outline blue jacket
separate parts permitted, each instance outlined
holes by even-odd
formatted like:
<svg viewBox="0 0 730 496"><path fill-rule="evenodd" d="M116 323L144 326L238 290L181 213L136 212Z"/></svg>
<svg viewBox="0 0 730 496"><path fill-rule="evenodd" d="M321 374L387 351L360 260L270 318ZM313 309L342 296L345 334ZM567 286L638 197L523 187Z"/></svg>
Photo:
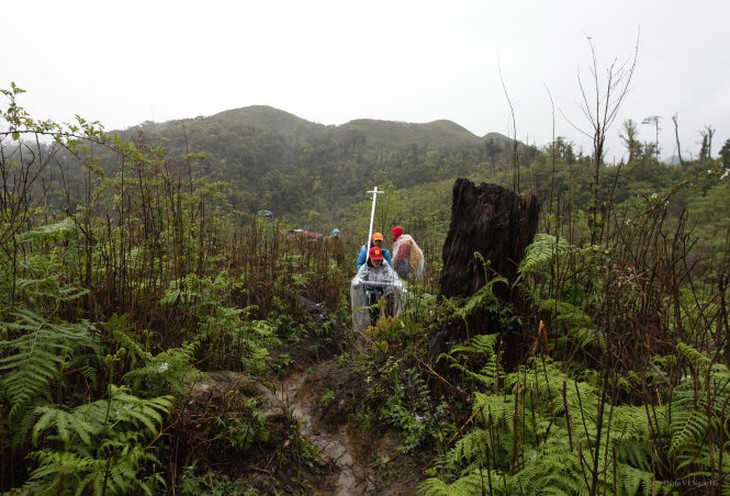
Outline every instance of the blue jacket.
<svg viewBox="0 0 730 496"><path fill-rule="evenodd" d="M366 258L367 252L369 248L364 245L361 248L356 264L358 272L362 265L366 263ZM392 267L392 259L390 251L386 248L382 248L383 254L386 262Z"/></svg>

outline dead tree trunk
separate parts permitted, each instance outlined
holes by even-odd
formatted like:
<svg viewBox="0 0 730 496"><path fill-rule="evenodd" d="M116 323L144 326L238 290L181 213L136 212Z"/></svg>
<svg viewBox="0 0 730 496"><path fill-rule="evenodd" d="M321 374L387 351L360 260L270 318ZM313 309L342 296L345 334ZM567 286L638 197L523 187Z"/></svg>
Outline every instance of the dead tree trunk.
<svg viewBox="0 0 730 496"><path fill-rule="evenodd" d="M523 307L522 299L512 288L512 283L516 280L518 266L524 255L525 249L532 241L537 228L539 210L537 198L532 194L525 200L513 192L497 185L484 183L478 186L468 180L459 178L454 184L452 196L452 212L450 228L445 241L442 254L444 264L440 284L440 296L448 298L473 296L489 279L498 276L504 277L510 284L495 284L493 290L500 303L519 309ZM466 324L456 322L442 331L445 345L462 341L466 338L467 325L470 334L500 333L505 369L512 370L521 358L524 346L518 338L520 330L514 326L500 322L496 314L485 309L479 309L468 317ZM486 270L481 260L474 255L478 251L489 264Z"/></svg>

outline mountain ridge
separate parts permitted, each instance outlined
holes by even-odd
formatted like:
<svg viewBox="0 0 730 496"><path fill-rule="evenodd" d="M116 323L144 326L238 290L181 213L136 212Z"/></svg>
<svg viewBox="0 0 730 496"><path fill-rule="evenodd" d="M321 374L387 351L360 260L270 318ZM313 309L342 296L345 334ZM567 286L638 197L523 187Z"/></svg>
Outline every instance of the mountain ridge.
<svg viewBox="0 0 730 496"><path fill-rule="evenodd" d="M187 132L194 132L205 123L215 126L228 125L231 131L247 134L254 132L274 131L298 139L304 139L321 134L334 133L351 134L355 132L362 133L368 143L374 148L410 146L414 144L430 149L445 147L472 146L493 139L503 143L512 142L512 139L499 133L492 132L480 137L459 124L447 119L439 119L425 123L414 123L403 121L358 118L339 125L328 125L309 121L289 112L267 105L252 105L226 110L207 116L200 116L159 122L147 121L115 133L126 134L139 130L153 134L169 134L178 125L185 126Z"/></svg>
<svg viewBox="0 0 730 496"><path fill-rule="evenodd" d="M458 124L445 119L422 123L368 119L356 119L340 125L326 125L312 122L285 111L263 104L222 111L213 115L155 123L148 121L119 133L123 139L137 140L151 147L161 146L169 156L183 158L192 178L205 178L230 185L228 199L235 208L251 212L263 209L305 220L309 224L323 217L334 218L351 207L372 184L389 184L391 188L404 189L457 177L465 177L486 169L495 170L502 164L509 164L513 153L513 140L498 133L489 133L483 137L477 136Z"/></svg>

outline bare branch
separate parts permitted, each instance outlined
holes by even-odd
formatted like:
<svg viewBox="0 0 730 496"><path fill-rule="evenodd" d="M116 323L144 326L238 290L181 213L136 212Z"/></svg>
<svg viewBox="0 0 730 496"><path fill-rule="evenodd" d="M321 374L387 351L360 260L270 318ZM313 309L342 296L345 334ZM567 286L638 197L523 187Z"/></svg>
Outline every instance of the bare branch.
<svg viewBox="0 0 730 496"><path fill-rule="evenodd" d="M517 138L516 121L513 104L506 88L501 69L501 63L498 62L498 70L501 84L510 109L514 135L513 136L513 166L515 173L513 180L513 188L516 193L519 193L520 180L519 179L519 166L517 148Z"/></svg>

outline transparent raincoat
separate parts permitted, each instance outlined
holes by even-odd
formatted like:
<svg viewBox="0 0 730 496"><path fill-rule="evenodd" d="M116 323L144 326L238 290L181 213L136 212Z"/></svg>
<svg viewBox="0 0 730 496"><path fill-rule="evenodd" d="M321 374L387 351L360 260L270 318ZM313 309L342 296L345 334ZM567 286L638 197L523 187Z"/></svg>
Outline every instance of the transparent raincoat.
<svg viewBox="0 0 730 496"><path fill-rule="evenodd" d="M392 301L392 308L393 316L397 316L401 306L400 298L404 290L402 282L397 274L385 260L380 266L376 267L366 263L361 267L356 276L352 279L350 291L353 328L357 331L361 331L371 325L370 302L375 302L383 296L389 297ZM384 313L385 309L381 308L380 313Z"/></svg>
<svg viewBox="0 0 730 496"><path fill-rule="evenodd" d="M425 267L425 261L422 251L413 238L407 234L402 234L394 244L391 257L394 268L400 277L404 278L413 273L417 279L423 275Z"/></svg>

